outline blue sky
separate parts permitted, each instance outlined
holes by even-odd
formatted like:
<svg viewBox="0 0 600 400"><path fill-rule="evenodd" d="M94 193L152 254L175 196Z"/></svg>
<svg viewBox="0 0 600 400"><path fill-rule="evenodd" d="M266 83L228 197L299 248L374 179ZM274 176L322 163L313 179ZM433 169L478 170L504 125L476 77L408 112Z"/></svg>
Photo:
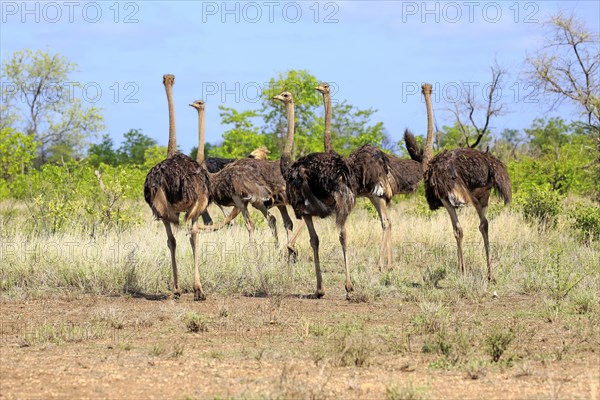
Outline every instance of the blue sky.
<svg viewBox="0 0 600 400"><path fill-rule="evenodd" d="M43 49L62 54L79 65L73 79L87 86L88 92L74 92L85 101L103 109L108 132L119 144L125 131L138 127L161 144L167 143L168 127L166 99L161 79L164 72L176 75L174 90L179 147L186 152L197 143L195 111L186 105L199 97L207 101L207 142L217 142L228 127L220 124L218 106L223 105L241 110L259 108L257 90L278 73L291 69L307 69L320 80L334 83L338 90L333 99L344 100L360 108L376 108L373 121L383 121L392 140L398 141L407 126L417 133L426 132L425 108L420 93L412 93L423 81L434 84L434 109L438 126L452 124L452 115L448 112L455 88L463 82L471 82L481 89L490 79L489 69L496 59L507 71L502 99L508 112L492 122L495 131L527 128L535 117L558 115L568 120L576 118L574 110L567 105L548 113L549 103L542 95L526 98L525 94L534 94L523 71L525 58L538 49L546 31L540 23L559 10L583 19L591 30L599 32L600 8L598 1L569 1L571 2L463 1L450 2L424 1L273 1L241 2L152 1L40 2L2 1L1 52L2 59L23 48Z"/></svg>

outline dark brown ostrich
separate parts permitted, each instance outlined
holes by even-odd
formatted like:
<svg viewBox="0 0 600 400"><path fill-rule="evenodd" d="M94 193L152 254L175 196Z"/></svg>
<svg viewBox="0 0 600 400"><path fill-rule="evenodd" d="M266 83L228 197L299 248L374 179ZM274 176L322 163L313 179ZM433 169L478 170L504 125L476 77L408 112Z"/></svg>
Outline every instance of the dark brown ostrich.
<svg viewBox="0 0 600 400"><path fill-rule="evenodd" d="M425 189L425 193L430 209L434 210L444 206L450 215L457 244L458 267L464 275L465 270L463 258L462 245L463 232L458 219L456 208L470 204L474 206L478 214L480 221L479 229L483 237L486 256L488 282L495 281L490 258L490 254L488 234L488 221L486 217L488 201L493 187L506 204L511 201L511 182L506 167L499 159L488 153L469 148L461 148L443 151L432 158L433 148L433 112L430 98L432 90L431 84L423 84L422 91L426 101L428 120L427 140L423 157Z"/></svg>
<svg viewBox="0 0 600 400"><path fill-rule="evenodd" d="M264 147L260 147L252 152L248 158L239 159L227 164L220 170L215 173L209 173L212 200L218 205L235 207L220 225L195 226L191 232L195 233L201 230L218 230L229 223L241 212L251 239L255 227L247 207L249 203L261 212L265 217L275 239L277 247L279 244L275 218L268 210L275 205L281 214L289 241L293 227L293 223L286 209L285 183L281 174L278 161L265 160L268 150ZM199 142L204 144L204 102L199 100L189 105L198 110ZM288 247L289 254L295 254L294 250Z"/></svg>
<svg viewBox="0 0 600 400"><path fill-rule="evenodd" d="M209 183L207 171L190 157L177 152L176 147L176 133L175 118L172 95L172 88L174 81L174 75L163 75L163 81L167 96L169 112L169 129L168 158L153 167L147 175L144 186L144 196L146 201L151 208L155 218L163 221L168 237L168 246L170 250L174 281L174 295L177 299L180 295L176 258L176 241L172 231L171 224L178 226L180 213L186 213L186 222L191 220L192 228L196 223L198 218L207 207L209 203ZM197 234L192 234L190 238L194 261L194 301L205 300L200 279L198 265Z"/></svg>
<svg viewBox="0 0 600 400"><path fill-rule="evenodd" d="M345 287L348 294L354 289L350 276L350 270L346 254L346 239L345 222L355 204L354 181L353 173L344 159L331 149L331 138L326 128L325 133L325 148L330 151L322 153L312 153L300 158L293 163L291 161L291 149L293 144L294 128L294 103L292 93L284 92L274 98L281 101L285 104L287 112L288 134L280 165L282 174L285 178L287 199L294 210L296 217L304 220L309 231L311 247L313 249L317 286L314 298L321 298L324 294L319 256L319 239L314 226L313 217L317 216L323 218L330 216L334 216L340 232L339 238L343 253L346 277ZM328 94L321 85L316 88L325 96Z"/></svg>

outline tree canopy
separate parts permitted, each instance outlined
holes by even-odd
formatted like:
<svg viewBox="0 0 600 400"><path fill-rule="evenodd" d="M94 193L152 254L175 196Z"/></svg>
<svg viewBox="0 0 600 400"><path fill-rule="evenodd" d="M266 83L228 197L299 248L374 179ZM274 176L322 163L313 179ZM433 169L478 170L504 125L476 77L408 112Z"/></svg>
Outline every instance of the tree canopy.
<svg viewBox="0 0 600 400"><path fill-rule="evenodd" d="M268 85L263 92L263 100L260 109L240 112L234 109L220 106L222 124L234 125L232 129L227 130L223 135L223 142L211 148L209 155L225 157L243 157L259 146L267 146L271 152L271 157L276 158L280 156L287 134L286 112L283 106L271 98L275 95L287 90L294 95L295 111L295 125L294 148L295 158L309 153L323 151L324 116L322 95L315 90L320 81L306 70L289 70L270 79ZM351 151L365 143L369 143L380 146L389 142L382 122L371 122L375 109L362 110L350 105L347 101L333 98L332 103L332 139L335 150L341 154L348 155ZM254 123L262 117L263 125L260 129Z"/></svg>
<svg viewBox="0 0 600 400"><path fill-rule="evenodd" d="M84 156L88 137L104 129L102 113L96 107L84 105L85 96L78 96L77 88L81 89L81 84L69 77L77 66L65 57L40 50L23 49L14 53L2 63L3 82L2 87L1 128L12 127L32 137L38 146L38 164L48 161L54 154L54 159L67 157L71 158Z"/></svg>

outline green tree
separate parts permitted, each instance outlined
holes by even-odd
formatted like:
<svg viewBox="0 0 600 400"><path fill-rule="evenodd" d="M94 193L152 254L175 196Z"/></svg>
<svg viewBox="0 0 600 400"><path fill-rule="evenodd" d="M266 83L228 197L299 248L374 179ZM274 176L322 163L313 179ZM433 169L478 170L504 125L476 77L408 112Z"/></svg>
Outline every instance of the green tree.
<svg viewBox="0 0 600 400"><path fill-rule="evenodd" d="M263 92L263 99L261 111L266 125L264 131L270 138L272 155L279 156L283 148L287 134L286 110L280 103L273 100L273 96L285 91L291 92L294 97L296 123L295 128L294 145L296 157L317 151L323 151L323 137L317 137L317 110L323 107L322 96L314 89L319 83L316 77L312 75L306 70L290 70L284 73L279 73L276 78L271 78L268 85ZM332 95L332 103L337 100Z"/></svg>
<svg viewBox="0 0 600 400"><path fill-rule="evenodd" d="M210 148L208 152L209 156L239 158L246 157L250 152L258 147L263 146L270 147L270 138L266 135L259 133L258 128L252 123L251 119L259 116L258 111L251 110L240 112L232 108L219 106L220 111L221 123L225 125L233 125L233 128L224 132L223 136L223 142L217 146Z"/></svg>
<svg viewBox="0 0 600 400"><path fill-rule="evenodd" d="M468 125L461 125L457 122L452 126L443 126L441 131L438 131L436 135L436 147L439 149L450 149L467 146L466 140L466 136L477 137L476 129ZM489 144L491 139L489 135L483 135L479 140L478 147L485 149Z"/></svg>
<svg viewBox="0 0 600 400"><path fill-rule="evenodd" d="M165 159L167 154L167 146L162 146L155 145L145 150L144 157L144 162L142 166L142 169L147 171L157 164Z"/></svg>
<svg viewBox="0 0 600 400"><path fill-rule="evenodd" d="M88 159L92 165L97 166L102 163L113 166L117 165L119 160L117 153L114 149L114 145L113 140L108 134L104 134L100 143L95 144L91 144L88 150Z"/></svg>
<svg viewBox="0 0 600 400"><path fill-rule="evenodd" d="M295 114L296 120L294 142L296 157L313 152L323 151L324 147L323 135L324 129L324 109L322 95L314 89L319 83L318 79L305 70L290 70L270 80L268 88L263 92L264 98L261 110L266 124L264 131L270 139L272 155L278 157L283 147L287 133L287 125L285 108L279 102L275 103L271 97L285 90L294 94ZM371 125L371 119L376 110L372 109L361 110L336 97L336 85L331 83L332 91L332 123L331 130L334 149L343 154L348 154L357 147L367 143L379 146L390 142L386 135L383 123L378 122Z"/></svg>
<svg viewBox="0 0 600 400"><path fill-rule="evenodd" d="M12 180L17 174L23 174L31 166L32 162L35 157L37 144L33 139L33 137L25 135L11 128L2 128L0 131L0 179L7 181Z"/></svg>
<svg viewBox="0 0 600 400"><path fill-rule="evenodd" d="M530 152L519 160L509 162L509 171L515 190L532 187L545 187L560 194L565 195L570 192L581 194L598 196L599 188L594 166L598 156L594 143L594 139L577 124L566 124L560 118L554 118L547 120L537 119L533 123L531 128L525 130L529 138Z"/></svg>
<svg viewBox="0 0 600 400"><path fill-rule="evenodd" d="M145 161L145 152L150 148L157 144L155 140L144 134L138 129L132 129L124 134L124 141L116 153L120 164L132 164L143 165Z"/></svg>
<svg viewBox="0 0 600 400"><path fill-rule="evenodd" d="M532 127L524 131L529 138L529 142L534 155L549 154L554 154L557 159L559 156L559 152L562 146L570 141L570 134L569 136L570 127L559 117L546 120L542 118L534 120Z"/></svg>
<svg viewBox="0 0 600 400"><path fill-rule="evenodd" d="M284 73L280 73L274 78L270 79L269 84L263 92L263 100L261 109L240 112L232 108L220 106L222 124L230 124L234 126L223 134L223 142L205 151L207 155L234 158L244 157L259 146L268 146L271 158L279 158L287 135L287 123L285 110L281 104L272 100L273 96L285 90L294 94L295 116L294 158L313 152L323 151L324 145L323 135L324 127L322 95L314 89L320 82L306 70L291 70ZM336 151L346 155L356 148L366 143L390 147L390 141L386 134L384 125L380 122L373 123L371 120L376 110L372 109L361 110L349 104L346 100L341 101L332 97L332 140ZM262 130L257 127L253 120L262 118L264 122ZM193 152L192 157L197 153Z"/></svg>
<svg viewBox="0 0 600 400"><path fill-rule="evenodd" d="M382 122L378 122L373 125L369 125L372 115L378 110L372 109L360 110L343 100L339 103L332 106L332 122L331 126L333 147L339 153L347 156L355 149L365 144L371 144L380 147L382 147L387 138L384 126ZM316 137L320 139L320 143L323 143L324 125L324 121L322 116L317 119L317 125L315 129Z"/></svg>
<svg viewBox="0 0 600 400"><path fill-rule="evenodd" d="M72 72L76 70L76 64L58 54L52 54L39 50L25 49L14 53L2 63L2 94L3 104L0 111L2 119L0 127L14 127L32 137L38 144L38 164L45 162L52 151L71 157L83 155L89 137L103 129L103 117L99 109L93 106L85 107L82 85L69 77ZM69 145L73 151L65 150Z"/></svg>
<svg viewBox="0 0 600 400"><path fill-rule="evenodd" d="M506 163L511 160L515 160L523 156L525 147L523 134L520 130L505 128L498 136L491 147L493 153Z"/></svg>
<svg viewBox="0 0 600 400"><path fill-rule="evenodd" d="M205 147L204 156L206 157L213 154L215 150L215 149L219 146L212 143L205 143ZM198 148L197 146L193 146L190 151L190 157L195 160L197 156Z"/></svg>

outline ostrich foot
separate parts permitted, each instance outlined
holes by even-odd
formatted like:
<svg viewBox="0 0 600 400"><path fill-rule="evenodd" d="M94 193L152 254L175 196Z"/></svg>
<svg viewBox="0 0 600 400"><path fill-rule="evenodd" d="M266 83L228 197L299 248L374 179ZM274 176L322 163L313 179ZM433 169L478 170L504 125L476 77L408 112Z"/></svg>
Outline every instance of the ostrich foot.
<svg viewBox="0 0 600 400"><path fill-rule="evenodd" d="M194 289L194 301L202 301L206 300L206 296L204 293L201 289Z"/></svg>
<svg viewBox="0 0 600 400"><path fill-rule="evenodd" d="M315 293L306 295L302 295L301 298L312 299L318 299L322 298L325 294L325 291L322 289L318 289Z"/></svg>
<svg viewBox="0 0 600 400"><path fill-rule="evenodd" d="M287 247L288 253L288 262L295 263L297 262L297 257L298 255L297 250L291 247Z"/></svg>
<svg viewBox="0 0 600 400"><path fill-rule="evenodd" d="M353 285L352 282L348 281L347 283L346 281L345 287L346 291L348 294L354 291Z"/></svg>

